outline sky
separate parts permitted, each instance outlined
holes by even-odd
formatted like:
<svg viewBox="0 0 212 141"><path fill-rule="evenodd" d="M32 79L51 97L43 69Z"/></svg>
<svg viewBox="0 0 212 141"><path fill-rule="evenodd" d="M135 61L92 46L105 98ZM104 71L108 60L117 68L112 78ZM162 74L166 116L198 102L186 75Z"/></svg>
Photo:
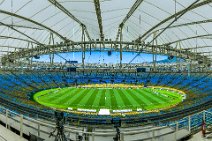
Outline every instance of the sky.
<svg viewBox="0 0 212 141"><path fill-rule="evenodd" d="M101 51L103 52L96 51L92 51L90 55L90 52L86 52L85 59L85 63L97 63L99 64L104 63L111 64L115 64L120 62L120 56L119 52L111 52L113 53L109 56L107 51ZM82 61L82 53L80 52L71 52L69 53L59 53L55 55L54 62L63 62L63 64L66 60L69 61L78 61L80 64ZM141 53L140 55L136 57L136 59L131 63L139 63L148 62L152 62L152 54ZM132 59L133 57L137 55L137 53L133 52L123 52L123 58L122 63L129 63ZM38 61L49 62L49 55L43 55L39 57L41 58L39 59L37 59L33 58L33 61ZM157 55L157 61L167 59L167 56ZM64 58L66 59L63 59Z"/></svg>

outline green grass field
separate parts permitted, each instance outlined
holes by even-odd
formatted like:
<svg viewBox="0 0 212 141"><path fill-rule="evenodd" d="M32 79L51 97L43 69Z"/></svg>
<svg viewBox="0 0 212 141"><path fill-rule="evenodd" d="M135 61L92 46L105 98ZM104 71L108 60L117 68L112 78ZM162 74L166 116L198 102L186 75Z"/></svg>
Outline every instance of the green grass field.
<svg viewBox="0 0 212 141"><path fill-rule="evenodd" d="M39 103L46 106L54 108L62 109L66 109L70 107L74 109L80 108L85 109L95 109L99 112L99 109L106 109L115 110L130 109L135 110L138 108L145 110L164 109L182 102L182 96L178 92L172 91L168 91L165 89L141 88L137 89L119 88L83 88L68 87L64 88L58 88L40 91L33 95L33 99Z"/></svg>

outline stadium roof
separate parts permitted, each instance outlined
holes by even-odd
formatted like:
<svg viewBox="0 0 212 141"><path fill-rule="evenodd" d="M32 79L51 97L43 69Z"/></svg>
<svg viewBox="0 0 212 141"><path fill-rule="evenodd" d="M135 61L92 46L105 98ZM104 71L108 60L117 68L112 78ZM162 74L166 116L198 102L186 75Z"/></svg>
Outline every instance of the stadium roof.
<svg viewBox="0 0 212 141"><path fill-rule="evenodd" d="M85 40L108 39L115 41L120 37L120 29L122 29L123 39L125 41L138 41L151 42L156 39L159 45L171 45L174 49L180 44L182 49L186 49L194 52L198 52L211 58L212 58L212 0L0 0L0 56L24 48L31 48L37 45L49 44L50 35L52 34L55 42L67 41L74 42L82 40L82 29L85 29L86 35Z"/></svg>

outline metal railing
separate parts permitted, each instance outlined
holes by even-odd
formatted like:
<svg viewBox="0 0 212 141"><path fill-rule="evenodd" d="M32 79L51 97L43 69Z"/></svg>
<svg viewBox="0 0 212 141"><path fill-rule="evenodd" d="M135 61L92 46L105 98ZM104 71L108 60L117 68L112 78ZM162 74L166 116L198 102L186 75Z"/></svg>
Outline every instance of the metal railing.
<svg viewBox="0 0 212 141"><path fill-rule="evenodd" d="M192 124L191 123L195 122L195 119L201 117L207 122L207 125L211 125L212 121L211 114L211 112L207 111L204 111L188 116L178 121L170 123L164 123L157 126L152 126L152 128L147 128L146 130L143 126L141 129L137 130L130 129L126 131L121 129L121 133L120 133L122 141L124 141L125 137L137 134L152 134L148 137L144 138L144 140L154 138L159 138L166 135L171 134L173 134L175 139L177 140L179 138L178 131L183 130L188 131L188 134L190 134L192 130L196 130L196 127L200 128L202 124L199 124L199 122ZM41 119L34 119L27 116L22 115L4 108L5 107L0 107L0 121L4 122L6 126L6 128L12 127L20 131L20 136L23 137L23 134L29 134L29 132L34 134L39 137L43 137L46 139L48 139L49 134L56 126L54 122ZM108 136L112 137L115 136L116 132L112 129L112 130L108 132L100 131L90 131L84 130L87 128L85 127L77 127L66 124L64 128L66 135L71 134L72 138L78 135L79 134L85 135L91 138L92 141L94 141L96 137L101 137ZM166 133L161 133L159 134L158 132L163 130L164 129L168 129L170 130Z"/></svg>

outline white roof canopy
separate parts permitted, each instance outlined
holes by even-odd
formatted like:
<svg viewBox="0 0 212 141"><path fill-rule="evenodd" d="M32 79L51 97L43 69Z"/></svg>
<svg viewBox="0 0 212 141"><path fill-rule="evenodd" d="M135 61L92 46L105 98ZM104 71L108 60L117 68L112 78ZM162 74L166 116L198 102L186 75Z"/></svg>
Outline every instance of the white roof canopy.
<svg viewBox="0 0 212 141"><path fill-rule="evenodd" d="M141 41L150 42L154 39L152 34L156 32L157 38L157 43L160 45L168 44L174 48L180 42L182 49L187 49L193 52L198 52L211 58L212 58L212 0L0 0L0 56L17 50L21 48L30 48L40 44L49 44L49 37L52 32L55 42L68 41L81 41L82 25L86 28L86 40L94 39L94 40L103 38L115 41L119 35L119 28L122 28L123 40L126 41Z"/></svg>

